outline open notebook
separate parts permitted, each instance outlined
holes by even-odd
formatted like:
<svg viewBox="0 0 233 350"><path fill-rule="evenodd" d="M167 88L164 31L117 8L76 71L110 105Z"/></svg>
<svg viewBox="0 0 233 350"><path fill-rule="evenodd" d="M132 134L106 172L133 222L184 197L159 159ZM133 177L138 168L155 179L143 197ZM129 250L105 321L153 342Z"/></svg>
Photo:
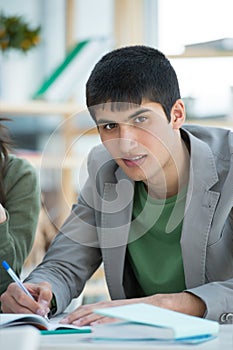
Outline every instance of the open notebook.
<svg viewBox="0 0 233 350"><path fill-rule="evenodd" d="M40 330L46 331L63 330L73 330L78 332L79 333L90 333L92 328L88 327L77 327L73 325L69 324L65 324L55 323L52 321L48 321L43 317L39 315L33 314L6 314L2 313L4 314L0 314L0 330L4 328L23 325L28 325L33 326Z"/></svg>

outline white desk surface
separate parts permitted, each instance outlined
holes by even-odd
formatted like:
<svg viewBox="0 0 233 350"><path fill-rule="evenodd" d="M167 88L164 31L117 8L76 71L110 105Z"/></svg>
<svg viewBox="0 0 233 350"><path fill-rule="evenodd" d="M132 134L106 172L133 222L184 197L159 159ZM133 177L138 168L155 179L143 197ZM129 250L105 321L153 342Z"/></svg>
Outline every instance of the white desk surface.
<svg viewBox="0 0 233 350"><path fill-rule="evenodd" d="M233 350L233 325L220 325L220 331L219 335L216 339L197 345L187 345L181 344L171 345L140 342L129 343L125 342L105 342L91 343L83 339L88 337L88 334L47 335L41 335L40 346L40 350L75 350L73 349L82 350L88 349L97 350L154 350L152 349L158 350L159 349L164 350L168 349L183 350L193 349L194 350Z"/></svg>

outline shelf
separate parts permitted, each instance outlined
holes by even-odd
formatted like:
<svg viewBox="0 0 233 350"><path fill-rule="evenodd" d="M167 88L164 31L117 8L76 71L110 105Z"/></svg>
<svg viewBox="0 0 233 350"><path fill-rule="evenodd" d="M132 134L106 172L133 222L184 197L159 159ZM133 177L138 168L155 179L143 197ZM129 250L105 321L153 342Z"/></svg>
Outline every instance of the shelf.
<svg viewBox="0 0 233 350"><path fill-rule="evenodd" d="M233 57L233 51L221 51L206 49L198 50L192 49L194 50L190 50L179 55L168 55L168 58L171 59L176 59L195 58L214 58L229 57Z"/></svg>
<svg viewBox="0 0 233 350"><path fill-rule="evenodd" d="M69 102L65 103L61 103L41 101L27 101L19 103L12 103L0 101L0 114L14 114L18 115L23 114L29 115L33 114L44 115L52 114L71 115L80 112L84 108L74 103Z"/></svg>
<svg viewBox="0 0 233 350"><path fill-rule="evenodd" d="M220 118L204 118L186 119L185 123L188 124L197 124L205 126L219 127L224 128L232 129L233 127L233 115L232 117L228 116L230 117Z"/></svg>
<svg viewBox="0 0 233 350"><path fill-rule="evenodd" d="M40 154L36 154L26 153L22 152L24 153L17 153L17 157L23 158L29 161L33 166L37 168L50 169L74 169L78 167L78 164L82 164L82 163L85 159L79 155L71 156L73 157L68 157L65 159L60 158L54 155L48 156L44 156Z"/></svg>
<svg viewBox="0 0 233 350"><path fill-rule="evenodd" d="M185 45L183 54L177 55L172 55L169 57L174 58L204 58L217 57L215 58L224 57L233 57L233 38L220 38L222 39L213 40L202 42L186 45Z"/></svg>
<svg viewBox="0 0 233 350"><path fill-rule="evenodd" d="M75 103L69 102L62 103L54 102L49 102L40 100L33 100L31 101L24 101L20 103L11 103L3 101L0 101L0 116L5 117L13 115L14 116L19 116L21 115L31 117L37 116L42 117L49 115L61 115L65 122L62 129L61 138L65 148L68 151L74 136L74 132L78 135L85 131L78 128L74 128L71 122L70 116L78 113L84 109L83 107ZM69 213L72 205L76 200L77 195L73 187L73 169L78 167L79 162L83 163L81 157L68 153L66 159L60 155L48 155L44 156L43 154L27 152L22 151L19 155L20 157L28 159L35 167L39 168L60 170L62 173L62 180L58 203L58 216L60 221L59 224L63 222ZM66 201L63 200L65 195Z"/></svg>

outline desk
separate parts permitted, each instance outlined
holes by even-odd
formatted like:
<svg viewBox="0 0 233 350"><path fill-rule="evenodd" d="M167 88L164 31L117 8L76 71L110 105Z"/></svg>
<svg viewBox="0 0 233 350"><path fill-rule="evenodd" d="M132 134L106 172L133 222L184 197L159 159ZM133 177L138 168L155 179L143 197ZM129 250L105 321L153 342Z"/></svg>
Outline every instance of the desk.
<svg viewBox="0 0 233 350"><path fill-rule="evenodd" d="M208 342L197 345L164 345L152 343L138 342L133 343L119 342L118 343L114 342L104 342L92 343L82 340L87 337L87 334L54 335L41 336L40 350L87 350L85 349L94 350L155 350L159 349L164 350L168 349L183 350L193 349L194 350L233 350L233 325L220 325L220 333L218 338Z"/></svg>

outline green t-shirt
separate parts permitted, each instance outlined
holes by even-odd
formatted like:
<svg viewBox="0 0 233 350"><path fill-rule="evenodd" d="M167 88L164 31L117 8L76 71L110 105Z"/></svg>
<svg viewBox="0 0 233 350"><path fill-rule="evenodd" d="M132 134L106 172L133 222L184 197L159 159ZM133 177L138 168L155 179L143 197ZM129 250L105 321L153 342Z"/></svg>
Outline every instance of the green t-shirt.
<svg viewBox="0 0 233 350"><path fill-rule="evenodd" d="M136 277L146 295L150 295L158 293L172 293L179 292L185 289L185 282L180 242L187 189L182 190L178 195L162 200L155 199L149 196L142 181L135 184L135 189L133 213L128 246L130 261Z"/></svg>

